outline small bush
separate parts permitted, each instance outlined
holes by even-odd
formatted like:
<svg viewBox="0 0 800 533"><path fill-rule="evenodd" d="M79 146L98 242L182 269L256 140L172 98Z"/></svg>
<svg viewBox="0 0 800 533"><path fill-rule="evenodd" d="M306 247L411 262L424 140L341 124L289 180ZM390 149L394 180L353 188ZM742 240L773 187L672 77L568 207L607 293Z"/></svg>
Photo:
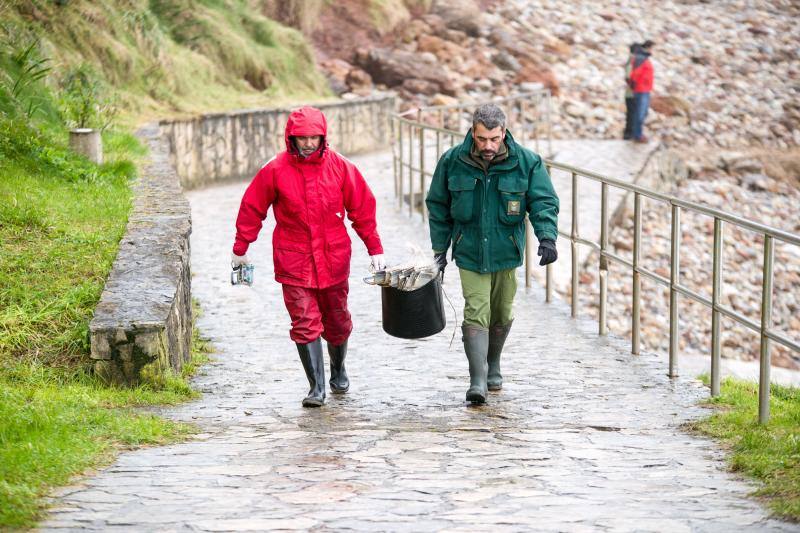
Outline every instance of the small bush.
<svg viewBox="0 0 800 533"><path fill-rule="evenodd" d="M104 130L109 126L117 112L117 105L109 90L94 69L88 63L83 63L68 71L61 83L62 90L59 96L59 104L64 120L70 128L88 128Z"/></svg>

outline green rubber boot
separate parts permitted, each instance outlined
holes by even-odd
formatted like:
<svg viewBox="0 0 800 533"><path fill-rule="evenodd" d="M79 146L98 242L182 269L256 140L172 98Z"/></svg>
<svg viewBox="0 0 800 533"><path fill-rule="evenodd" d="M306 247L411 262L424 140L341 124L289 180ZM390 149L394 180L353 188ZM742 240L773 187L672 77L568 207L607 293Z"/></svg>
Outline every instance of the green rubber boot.
<svg viewBox="0 0 800 533"><path fill-rule="evenodd" d="M462 339L469 364L470 382L470 386L466 394L466 400L474 404L481 404L485 402L488 394L487 383L487 377L488 369L487 358L489 339L489 330L477 326L465 325L462 328L463 335Z"/></svg>
<svg viewBox="0 0 800 533"><path fill-rule="evenodd" d="M503 380L500 368L500 359L502 351L513 321L505 325L493 326L489 328L489 339L487 360L488 362L488 376L487 383L489 391L497 391L502 389Z"/></svg>

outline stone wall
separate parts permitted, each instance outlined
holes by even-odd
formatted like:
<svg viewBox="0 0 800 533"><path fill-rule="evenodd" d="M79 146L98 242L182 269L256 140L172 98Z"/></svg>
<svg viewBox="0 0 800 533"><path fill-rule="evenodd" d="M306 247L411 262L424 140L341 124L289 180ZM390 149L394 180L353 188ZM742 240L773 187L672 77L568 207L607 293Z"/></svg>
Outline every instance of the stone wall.
<svg viewBox="0 0 800 533"><path fill-rule="evenodd" d="M190 188L216 181L251 177L270 158L284 148L283 132L290 109L273 109L209 115L186 121L165 121L145 127L137 133L150 149L150 159L133 188L135 198L125 235L121 241L119 251L90 325L91 355L96 373L109 383L134 385L143 380L156 379L170 371L178 371L190 358L192 330L190 253L191 213L181 187ZM395 104L393 96L317 106L327 114L330 144L342 153L349 154L388 147L391 139L389 118Z"/></svg>
<svg viewBox="0 0 800 533"><path fill-rule="evenodd" d="M189 238L191 230L190 206L183 195L175 172L169 160L169 146L161 137L157 123L139 130L139 136L150 148L150 159L133 188L135 198L125 235L121 241L118 253L90 325L91 355L96 373L109 383L133 385L148 377L159 378L169 369L178 371L190 357L192 331Z"/></svg>
<svg viewBox="0 0 800 533"><path fill-rule="evenodd" d="M274 155L285 149L284 130L290 109L265 109L206 115L190 120L170 120L160 122L161 133L169 142L172 161L183 186L191 188L222 180L250 178ZM389 96L327 104L314 105L325 113L328 123L328 143L340 153L351 154L390 147L391 140L390 115L395 109L395 97Z"/></svg>

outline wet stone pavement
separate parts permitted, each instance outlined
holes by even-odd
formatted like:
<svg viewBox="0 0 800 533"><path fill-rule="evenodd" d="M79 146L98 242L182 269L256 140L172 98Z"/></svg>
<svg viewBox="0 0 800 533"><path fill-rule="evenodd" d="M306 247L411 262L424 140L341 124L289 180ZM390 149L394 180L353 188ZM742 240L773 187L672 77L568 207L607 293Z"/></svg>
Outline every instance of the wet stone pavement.
<svg viewBox="0 0 800 533"><path fill-rule="evenodd" d="M192 442L125 453L111 467L62 492L42 530L200 531L312 530L317 531L666 531L797 531L799 527L770 519L758 502L747 497L756 487L726 472L723 455L712 442L683 432L679 425L708 413L695 403L707 395L706 388L687 378L669 381L663 361L653 355L633 356L620 339L597 337L594 322L570 319L566 304L545 304L543 290L520 288L515 307L516 318L503 359L505 386L482 407L469 407L464 399L469 377L459 335L449 347L454 328L460 323L462 302L456 269L449 266L444 286L459 315L447 306L448 325L443 333L416 342L388 337L381 329L379 289L361 283L369 261L363 244L354 240L350 303L355 326L346 363L352 384L348 395L331 396L320 410L300 407L308 385L288 332L289 322L271 266L271 216L250 254L256 265L254 287L230 287L228 278L233 222L245 183L189 192L194 224L192 240L193 292L205 311L198 326L215 344L214 360L195 381L203 400L165 411L169 417L198 424L202 433ZM354 158L379 198L379 226L390 263L406 259L410 243L428 249L426 226L395 211L389 153Z"/></svg>

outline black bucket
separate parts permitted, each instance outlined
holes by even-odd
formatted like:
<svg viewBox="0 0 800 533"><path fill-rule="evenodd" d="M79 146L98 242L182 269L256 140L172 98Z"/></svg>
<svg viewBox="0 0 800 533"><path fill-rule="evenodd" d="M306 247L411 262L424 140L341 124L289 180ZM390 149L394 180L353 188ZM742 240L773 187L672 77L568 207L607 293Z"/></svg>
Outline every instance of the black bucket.
<svg viewBox="0 0 800 533"><path fill-rule="evenodd" d="M415 291L404 291L391 287L382 287L382 319L384 331L391 336L408 339L418 339L433 335L443 330L446 324L444 311L442 290L440 278L437 277Z"/></svg>

